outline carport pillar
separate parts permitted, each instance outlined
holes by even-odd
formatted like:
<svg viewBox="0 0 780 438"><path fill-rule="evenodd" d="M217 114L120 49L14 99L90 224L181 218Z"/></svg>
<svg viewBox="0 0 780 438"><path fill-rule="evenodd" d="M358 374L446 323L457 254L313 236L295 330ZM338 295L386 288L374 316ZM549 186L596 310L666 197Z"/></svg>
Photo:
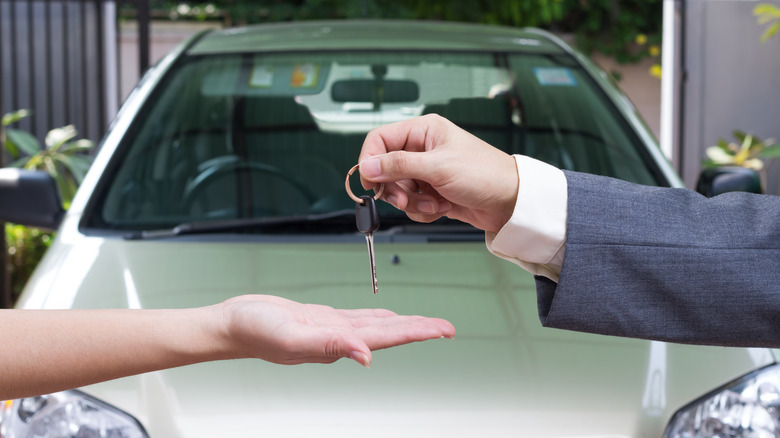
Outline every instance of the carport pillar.
<svg viewBox="0 0 780 438"><path fill-rule="evenodd" d="M663 0L662 63L663 69L661 85L660 146L664 154L678 172L682 171L681 150L683 95L682 89L684 80L683 59L683 26L684 4L683 0Z"/></svg>

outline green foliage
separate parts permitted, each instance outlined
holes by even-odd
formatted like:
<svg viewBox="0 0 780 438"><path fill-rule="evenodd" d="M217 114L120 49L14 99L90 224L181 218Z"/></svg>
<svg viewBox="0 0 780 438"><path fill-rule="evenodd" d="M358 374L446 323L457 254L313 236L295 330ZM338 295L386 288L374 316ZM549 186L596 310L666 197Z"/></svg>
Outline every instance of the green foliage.
<svg viewBox="0 0 780 438"><path fill-rule="evenodd" d="M30 170L43 170L49 173L56 181L63 203L68 206L91 163L91 158L83 153L87 152L95 146L92 141L84 139L74 140L77 135L75 127L70 125L50 130L45 137L44 146L29 132L7 127L32 114L31 110L20 110L3 115L2 120L5 136L3 147L14 161L9 166L24 168Z"/></svg>
<svg viewBox="0 0 780 438"><path fill-rule="evenodd" d="M563 22L557 24L557 28L564 32L570 32L575 35L577 48L586 53L600 52L613 57L619 62L635 62L649 56L654 56L653 47L659 47L661 40L661 32L663 21L662 4L660 0L564 0L566 15Z"/></svg>
<svg viewBox="0 0 780 438"><path fill-rule="evenodd" d="M16 300L40 259L48 248L53 238L53 233L45 232L35 228L29 228L21 225L5 224L5 235L7 251L6 273L9 277L12 300Z"/></svg>
<svg viewBox="0 0 780 438"><path fill-rule="evenodd" d="M737 130L732 133L738 142L729 142L722 138L718 140L717 144L706 149L706 157L702 162L702 167L731 166L738 166L751 168L757 171L763 171L767 160L780 158L780 144L775 144L773 139L763 140L752 134ZM769 24L762 34L761 39L762 43L776 35L780 29L780 6L767 3L762 3L753 8L753 13L757 18L758 25Z"/></svg>
<svg viewBox="0 0 780 438"><path fill-rule="evenodd" d="M780 29L780 7L773 4L763 3L756 6L753 10L753 12L757 19L758 24L768 24L761 37L761 42L765 42L770 38L776 35Z"/></svg>
<svg viewBox="0 0 780 438"><path fill-rule="evenodd" d="M563 18L564 2L560 0L503 1L499 2L484 0L480 1L456 2L449 0L429 0L424 2L407 0L397 0L393 2L383 2L376 0L299 0L295 1L279 0L256 1L250 0L217 0L210 2L176 2L159 0L150 2L153 9L169 11L168 16L172 19L194 19L199 20L222 19L234 25L293 20L370 18L375 19L430 19L456 21L476 21L488 23L522 26L526 25L535 26L551 23L555 20Z"/></svg>
<svg viewBox="0 0 780 438"><path fill-rule="evenodd" d="M416 6L414 18L452 21L479 22L483 23L513 26L534 26L539 27L549 25L555 21L564 18L564 2L560 0L545 0L509 1L495 2L489 1L455 2L443 0L434 1L418 2L407 1L403 2L410 8Z"/></svg>
<svg viewBox="0 0 780 438"><path fill-rule="evenodd" d="M729 142L723 138L719 139L716 145L708 147L706 150L707 159L702 161L702 167L731 166L737 166L751 168L758 171L764 169L764 160L775 158L780 158L780 144L775 144L773 139L763 140L751 134L737 130L732 133L738 142Z"/></svg>
<svg viewBox="0 0 780 438"><path fill-rule="evenodd" d="M9 154L13 157L18 157L22 148L27 147L31 144L37 144L37 140L27 132L10 128L8 126L21 120L29 116L31 111L24 109L2 115L2 125L4 137L0 143Z"/></svg>
<svg viewBox="0 0 780 438"><path fill-rule="evenodd" d="M86 154L94 145L90 140L74 140L77 135L75 128L71 125L50 130L47 134L43 146L33 135L25 131L8 127L32 114L31 110L18 110L1 116L3 137L0 141L1 151L5 151L14 161L9 165L32 170L35 169L47 171L55 180L65 207L69 206L77 188L84 178L92 159ZM20 225L6 224L5 229L7 257L6 264L6 272L10 279L12 300L17 298L24 285L51 242L53 234Z"/></svg>
<svg viewBox="0 0 780 438"><path fill-rule="evenodd" d="M441 0L396 0L391 2L375 0L216 0L209 2L180 2L165 0L151 0L151 8L161 12L153 15L173 19L220 20L227 26L269 22L317 19L410 19L460 21L522 27L527 26L540 27L575 36L578 47L588 53L598 51L613 56L620 62L633 62L652 55L649 51L660 43L662 22L662 4L660 0L509 0L499 1L485 0L463 1ZM646 39L646 43L636 44L638 35Z"/></svg>

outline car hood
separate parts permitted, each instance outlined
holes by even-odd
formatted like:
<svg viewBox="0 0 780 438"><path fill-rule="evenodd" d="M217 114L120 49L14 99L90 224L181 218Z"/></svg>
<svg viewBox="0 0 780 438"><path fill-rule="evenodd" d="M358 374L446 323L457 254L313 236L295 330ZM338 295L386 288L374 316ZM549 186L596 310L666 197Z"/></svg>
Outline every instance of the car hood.
<svg viewBox="0 0 780 438"><path fill-rule="evenodd" d="M378 436L633 436L642 431L658 437L671 414L684 404L735 377L772 360L768 353L737 349L693 347L574 333L540 327L532 278L516 266L489 254L483 243L376 244L379 295L371 294L365 243L357 238L350 243L262 243L246 241L128 241L61 234L42 262L21 303L30 308L103 307L164 308L209 305L243 293L275 294L299 301L349 308L382 307L401 313L441 317L450 320L458 331L455 339L434 340L375 352L370 370L344 359L332 365L281 366L256 360L238 360L201 364L126 378L85 388L88 393L137 417L153 436L178 437L244 436L342 436L351 432Z"/></svg>

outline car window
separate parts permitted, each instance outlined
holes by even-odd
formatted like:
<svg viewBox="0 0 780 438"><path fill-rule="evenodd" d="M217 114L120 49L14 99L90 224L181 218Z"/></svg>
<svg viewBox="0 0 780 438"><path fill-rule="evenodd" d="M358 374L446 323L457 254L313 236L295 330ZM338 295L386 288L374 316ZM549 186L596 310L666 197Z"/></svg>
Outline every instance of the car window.
<svg viewBox="0 0 780 438"><path fill-rule="evenodd" d="M608 104L603 93L589 76L568 56L522 56L509 56L509 64L518 89L516 95L519 101L515 116L523 127L518 134L522 136L522 153L543 160L560 168L614 177L642 184L653 185L658 183L646 164L645 149L638 145L638 140L614 105Z"/></svg>
<svg viewBox="0 0 780 438"><path fill-rule="evenodd" d="M504 151L534 156L562 168L612 176L644 184L656 184L656 170L636 134L582 68L570 56L514 53L406 52L324 52L316 53L201 55L182 58L167 74L144 105L112 160L113 172L107 172L85 221L88 227L133 230L169 227L186 222L324 214L355 208L344 192L344 179L349 168L355 164L365 135L371 128L429 113L440 114ZM405 220L403 214L379 202L383 219ZM358 178L352 179L353 191L360 193Z"/></svg>

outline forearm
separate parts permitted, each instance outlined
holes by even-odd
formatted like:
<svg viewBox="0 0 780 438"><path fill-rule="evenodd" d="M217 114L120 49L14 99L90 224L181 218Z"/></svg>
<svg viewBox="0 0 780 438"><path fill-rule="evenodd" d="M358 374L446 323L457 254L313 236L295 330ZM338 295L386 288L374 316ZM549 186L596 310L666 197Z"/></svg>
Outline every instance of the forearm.
<svg viewBox="0 0 780 438"><path fill-rule="evenodd" d="M255 358L281 364L330 363L347 356L364 366L371 364L371 351L419 341L455 336L455 329L449 322L435 318L399 315L385 309L335 309L326 305L306 304L268 295L247 295L233 298L214 306L190 309L168 310L0 310L0 400L47 393L140 373L207 361L238 358Z"/></svg>
<svg viewBox="0 0 780 438"><path fill-rule="evenodd" d="M228 353L221 347L226 344L220 341L221 330L218 309L212 306L193 309L163 310L0 310L0 351L0 400L47 393L140 373L226 357Z"/></svg>
<svg viewBox="0 0 780 438"><path fill-rule="evenodd" d="M566 255L559 283L539 281L539 315L545 326L605 334L689 343L756 347L780 347L778 328L780 281L780 198L740 193L725 194L708 199L688 190L639 186L616 180L569 172L569 213Z"/></svg>

